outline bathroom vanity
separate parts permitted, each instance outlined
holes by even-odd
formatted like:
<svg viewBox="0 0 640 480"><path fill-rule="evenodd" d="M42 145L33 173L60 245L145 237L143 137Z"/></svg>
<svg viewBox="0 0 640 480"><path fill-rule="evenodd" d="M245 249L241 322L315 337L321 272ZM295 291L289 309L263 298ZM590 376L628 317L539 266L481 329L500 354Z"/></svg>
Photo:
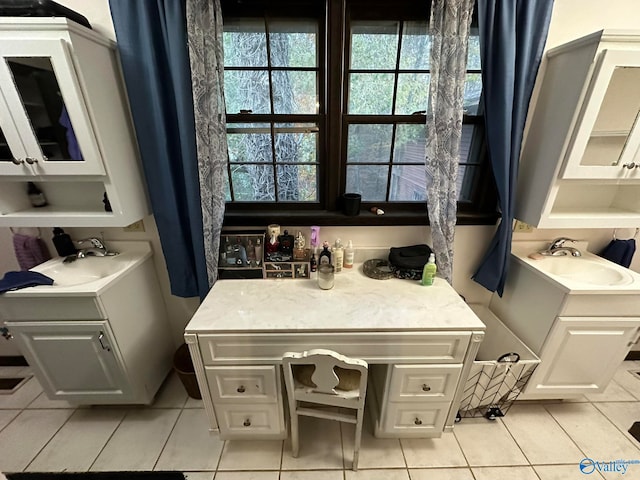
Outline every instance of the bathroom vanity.
<svg viewBox="0 0 640 480"><path fill-rule="evenodd" d="M263 279L259 280L221 280L216 283L186 328L185 338L190 348L211 431L219 432L222 439L251 439L286 438L287 428L281 367L284 352L324 348L367 361L370 371L366 408L373 414L375 435L382 437L437 437L453 427L467 375L484 335L485 326L448 283L438 278L433 286L425 287L414 281L397 279L377 280L366 277L359 267L336 275L334 289L321 291L316 280Z"/></svg>
<svg viewBox="0 0 640 480"><path fill-rule="evenodd" d="M150 404L170 369L174 345L170 337L167 318L153 263L150 245L145 242L110 242L109 246L120 254L108 257L89 257L67 264L60 258L53 259L33 269L54 279L54 284L26 288L0 295L0 310L4 323L21 353L26 359L49 399L65 400L73 404Z"/></svg>
<svg viewBox="0 0 640 480"><path fill-rule="evenodd" d="M636 343L640 335L640 275L588 252L586 243L571 244L582 252L581 257L562 256L531 259L528 255L543 248L549 242L514 242L509 268L509 274L503 296L493 295L489 308L542 360L519 399L547 399L568 398L587 393L600 393L605 389L632 346Z"/></svg>

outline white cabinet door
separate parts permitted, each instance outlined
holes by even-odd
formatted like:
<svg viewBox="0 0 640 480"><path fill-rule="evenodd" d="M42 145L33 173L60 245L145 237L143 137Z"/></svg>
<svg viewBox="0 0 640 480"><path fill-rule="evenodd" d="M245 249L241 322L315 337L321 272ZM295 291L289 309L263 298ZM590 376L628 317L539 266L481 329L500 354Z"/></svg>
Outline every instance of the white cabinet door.
<svg viewBox="0 0 640 480"><path fill-rule="evenodd" d="M559 398L568 395L577 395L587 393L599 393L605 389L628 352L637 339L640 328L640 318L608 317L558 317L548 336L540 354L541 362L530 379L525 391L528 398L538 396L551 399L557 394Z"/></svg>
<svg viewBox="0 0 640 480"><path fill-rule="evenodd" d="M98 402L105 403L110 399L122 401L133 395L122 363L119 359L115 341L107 322L49 322L6 322L6 324L48 396L85 403Z"/></svg>
<svg viewBox="0 0 640 480"><path fill-rule="evenodd" d="M4 141L0 136L0 157L8 157L8 149L11 153L11 158L0 158L0 175L25 175L25 165L36 175L104 175L105 171L89 112L83 98L81 80L75 70L72 56L67 44L61 39L57 41L29 39L21 42L9 41L0 43L0 88L6 105L1 105L3 112L0 116L0 127Z"/></svg>
<svg viewBox="0 0 640 480"><path fill-rule="evenodd" d="M640 178L635 167L639 160L638 155L640 144L640 51L624 50L604 50L598 59L568 147L563 170L561 177L565 179L605 179L623 181L628 178Z"/></svg>

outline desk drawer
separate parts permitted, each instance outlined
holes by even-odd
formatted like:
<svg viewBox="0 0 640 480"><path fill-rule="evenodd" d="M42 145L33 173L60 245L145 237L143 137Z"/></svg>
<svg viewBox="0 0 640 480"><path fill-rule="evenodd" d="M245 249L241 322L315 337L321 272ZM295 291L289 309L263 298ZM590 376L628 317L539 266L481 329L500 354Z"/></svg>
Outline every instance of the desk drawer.
<svg viewBox="0 0 640 480"><path fill-rule="evenodd" d="M399 333L381 332L363 332L359 333L336 333L278 334L258 333L249 335L241 334L198 334L200 348L205 365L231 365L253 363L280 363L284 353L290 351L302 351L318 348L334 350L346 356L363 359L371 363L415 363L462 364L470 339L471 333L443 332L403 332Z"/></svg>
<svg viewBox="0 0 640 480"><path fill-rule="evenodd" d="M389 403L389 404L383 424L383 429L386 434L406 436L427 437L437 437L441 435L443 430L446 419L450 406L450 402L436 402L424 404L399 402L395 403Z"/></svg>
<svg viewBox="0 0 640 480"><path fill-rule="evenodd" d="M222 404L215 404L215 410L222 439L226 439L261 436L276 436L282 433L284 429L284 424L280 414L279 404L258 404L252 405Z"/></svg>
<svg viewBox="0 0 640 480"><path fill-rule="evenodd" d="M445 401L453 398L462 367L462 365L439 365L435 366L423 365L393 365L390 384L389 396L391 401Z"/></svg>
<svg viewBox="0 0 640 480"><path fill-rule="evenodd" d="M208 384L214 402L229 403L275 403L277 398L276 365L263 365L258 366L214 367L205 367Z"/></svg>

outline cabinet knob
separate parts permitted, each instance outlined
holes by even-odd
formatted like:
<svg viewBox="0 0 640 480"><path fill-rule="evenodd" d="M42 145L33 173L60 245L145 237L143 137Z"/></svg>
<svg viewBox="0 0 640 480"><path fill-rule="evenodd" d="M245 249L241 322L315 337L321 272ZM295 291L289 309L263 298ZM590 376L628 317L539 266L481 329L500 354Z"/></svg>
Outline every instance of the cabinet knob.
<svg viewBox="0 0 640 480"><path fill-rule="evenodd" d="M422 425L422 420L420 420L420 419L416 417L414 421L414 424L417 425Z"/></svg>
<svg viewBox="0 0 640 480"><path fill-rule="evenodd" d="M630 163L623 164L623 168L627 168L631 170L632 169L636 168L637 164L636 166L635 162L628 162Z"/></svg>
<svg viewBox="0 0 640 480"><path fill-rule="evenodd" d="M32 165L38 162L38 160L34 158L30 157L28 157L24 160L29 164Z"/></svg>
<svg viewBox="0 0 640 480"><path fill-rule="evenodd" d="M15 165L20 165L24 163L24 159L19 159L13 158L12 161Z"/></svg>
<svg viewBox="0 0 640 480"><path fill-rule="evenodd" d="M243 421L243 426L247 427L251 426L251 422L250 419L245 419L244 423Z"/></svg>
<svg viewBox="0 0 640 480"><path fill-rule="evenodd" d="M432 388L428 385L424 384L422 386L422 390L425 392L429 392L431 389Z"/></svg>
<svg viewBox="0 0 640 480"><path fill-rule="evenodd" d="M237 390L238 393L244 393L245 391L245 387L242 385L238 387Z"/></svg>

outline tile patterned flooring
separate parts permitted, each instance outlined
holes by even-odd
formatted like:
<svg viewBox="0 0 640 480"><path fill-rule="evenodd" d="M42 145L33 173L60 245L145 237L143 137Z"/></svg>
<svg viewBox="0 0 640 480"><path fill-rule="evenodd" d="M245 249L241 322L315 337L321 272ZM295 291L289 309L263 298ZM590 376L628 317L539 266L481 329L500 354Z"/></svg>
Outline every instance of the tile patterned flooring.
<svg viewBox="0 0 640 480"><path fill-rule="evenodd" d="M604 393L586 396L570 401L544 402L518 402L501 420L464 419L440 439L377 439L372 436L368 424L364 429L358 473L350 470L353 426L309 418L302 418L300 456L293 458L287 441L222 441L208 433L202 402L188 398L177 376L170 374L152 406L146 407L130 406L77 408L63 401L49 401L34 377L11 395L0 395L0 471L73 471L182 470L190 480L459 480L550 480L640 478L640 465L630 465L626 475L616 472L582 474L577 464L585 457L600 461L633 460L640 462L640 443L626 432L632 423L640 420L640 378L629 371L640 371L640 362L626 362L618 369L614 380ZM0 376L12 376L28 371L28 367L1 367Z"/></svg>

